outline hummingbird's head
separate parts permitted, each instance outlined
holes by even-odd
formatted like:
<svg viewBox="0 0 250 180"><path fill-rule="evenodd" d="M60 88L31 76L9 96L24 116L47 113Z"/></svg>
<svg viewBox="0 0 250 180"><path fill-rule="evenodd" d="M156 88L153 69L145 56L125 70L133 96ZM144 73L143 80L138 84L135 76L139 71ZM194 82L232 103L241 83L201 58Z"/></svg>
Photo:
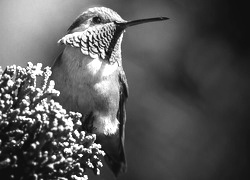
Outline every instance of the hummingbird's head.
<svg viewBox="0 0 250 180"><path fill-rule="evenodd" d="M79 15L70 27L69 26L68 33L83 31L89 28L94 27L102 26L105 24L109 23L122 22L127 22L121 18L116 12L108 8L104 7L93 7L95 8L90 8L86 11Z"/></svg>
<svg viewBox="0 0 250 180"><path fill-rule="evenodd" d="M93 58L99 57L106 60L110 63L116 62L121 59L121 48L122 36L124 31L127 27L149 22L155 21L159 21L169 19L165 17L150 18L148 19L143 19L131 21L127 21L123 19L114 11L108 8L104 7L93 7L95 8L90 8L77 17L77 18L69 28L68 30L68 34L58 41L60 43L70 45L74 47L79 47L84 55L88 55Z"/></svg>

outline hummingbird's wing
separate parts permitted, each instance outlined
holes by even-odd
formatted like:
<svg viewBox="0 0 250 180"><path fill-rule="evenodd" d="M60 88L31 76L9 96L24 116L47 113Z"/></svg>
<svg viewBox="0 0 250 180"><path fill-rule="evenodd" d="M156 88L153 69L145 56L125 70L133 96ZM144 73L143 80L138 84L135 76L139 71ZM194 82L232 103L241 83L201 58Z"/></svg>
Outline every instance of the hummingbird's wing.
<svg viewBox="0 0 250 180"><path fill-rule="evenodd" d="M124 72L121 67L119 74L118 74L120 90L119 95L120 93L119 104L119 108L117 114L117 119L119 122L119 132L116 134L112 136L106 136L106 137L102 139L102 146L106 154L105 159L107 163L115 175L117 176L122 172L126 172L127 167L124 147L125 131L126 113L125 104L126 100L128 97L128 87L126 77ZM101 136L99 139L102 138Z"/></svg>
<svg viewBox="0 0 250 180"><path fill-rule="evenodd" d="M126 117L126 113L125 104L128 97L128 85L127 81L126 76L123 70L121 70L119 74L120 90L120 97L119 108L117 118L119 120L120 124L120 136L122 140L122 145L124 142L125 129Z"/></svg>
<svg viewBox="0 0 250 180"><path fill-rule="evenodd" d="M120 158L122 158L123 163L124 163L122 168L120 170L124 172L126 171L127 167L125 153L124 145L125 135L125 131L126 115L126 111L125 104L128 97L128 85L125 73L124 73L123 69L121 69L119 75L120 90L120 94L119 109L117 115L117 119L118 119L120 124L119 125L120 144Z"/></svg>

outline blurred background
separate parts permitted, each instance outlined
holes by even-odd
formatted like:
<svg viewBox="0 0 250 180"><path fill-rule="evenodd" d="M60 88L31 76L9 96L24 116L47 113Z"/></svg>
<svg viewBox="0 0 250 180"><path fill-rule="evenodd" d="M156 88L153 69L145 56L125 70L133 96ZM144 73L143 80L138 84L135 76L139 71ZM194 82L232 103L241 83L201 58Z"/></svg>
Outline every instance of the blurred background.
<svg viewBox="0 0 250 180"><path fill-rule="evenodd" d="M220 0L153 0L111 0L107 1L95 0L77 0L73 1L55 0L0 0L0 66L4 67L14 64L25 66L28 61L35 63L41 62L46 66L51 64L64 47L55 44L66 32L67 28L80 13L90 7L97 6L104 6L112 8L126 20L159 16L167 16L171 20L132 27L125 32L123 43L123 65L127 75L130 89L130 96L127 105L126 147L128 163L128 172L121 175L119 179L146 180L156 179L177 180L211 180L250 179L249 165L250 161L249 154L250 83L249 24L249 6L243 2ZM112 179L112 174L105 167L101 179Z"/></svg>

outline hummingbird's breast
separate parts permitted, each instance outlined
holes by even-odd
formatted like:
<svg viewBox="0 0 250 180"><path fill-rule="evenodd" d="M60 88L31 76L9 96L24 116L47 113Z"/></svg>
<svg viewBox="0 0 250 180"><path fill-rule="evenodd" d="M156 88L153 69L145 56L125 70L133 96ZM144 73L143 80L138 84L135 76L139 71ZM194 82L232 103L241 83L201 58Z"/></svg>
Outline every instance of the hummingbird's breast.
<svg viewBox="0 0 250 180"><path fill-rule="evenodd" d="M70 60L66 62L68 65L70 69L68 70L72 71L72 75L78 76L75 78L83 78L83 77L89 80L96 81L101 81L108 78L113 75L117 73L118 69L118 63L109 64L107 61L100 58L101 57L91 58L90 56L82 54L80 50L80 49L67 46L64 51L63 56L66 56L62 58L64 58Z"/></svg>
<svg viewBox="0 0 250 180"><path fill-rule="evenodd" d="M94 125L96 125L97 133L106 133L101 131L107 130L106 134L112 134L116 132L118 124L116 117L119 106L119 86L118 75L119 71L118 64L116 63L111 64L98 57L96 58L92 58L88 56L81 53L80 49L74 48L67 46L64 51L61 57L61 66L57 71L54 67L53 74L53 79L55 79L60 78L56 75L63 74L60 81L59 79L56 82L56 87L61 93L59 97L59 102L67 109L72 111L76 111L86 115L92 112L96 116L95 120ZM65 71L62 73L56 73L61 70Z"/></svg>

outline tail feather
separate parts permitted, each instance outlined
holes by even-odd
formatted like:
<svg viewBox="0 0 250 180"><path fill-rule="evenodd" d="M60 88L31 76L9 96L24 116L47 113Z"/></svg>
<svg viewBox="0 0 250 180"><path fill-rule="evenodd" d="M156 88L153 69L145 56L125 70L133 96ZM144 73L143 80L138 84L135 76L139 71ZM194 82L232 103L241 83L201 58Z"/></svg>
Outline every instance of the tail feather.
<svg viewBox="0 0 250 180"><path fill-rule="evenodd" d="M126 172L127 168L125 153L124 146L122 141L118 132L118 134L110 136L107 136L101 135L101 137L97 138L97 142L100 141L101 141L102 148L105 152L106 153L105 160L110 169L112 170L116 177L122 172Z"/></svg>

